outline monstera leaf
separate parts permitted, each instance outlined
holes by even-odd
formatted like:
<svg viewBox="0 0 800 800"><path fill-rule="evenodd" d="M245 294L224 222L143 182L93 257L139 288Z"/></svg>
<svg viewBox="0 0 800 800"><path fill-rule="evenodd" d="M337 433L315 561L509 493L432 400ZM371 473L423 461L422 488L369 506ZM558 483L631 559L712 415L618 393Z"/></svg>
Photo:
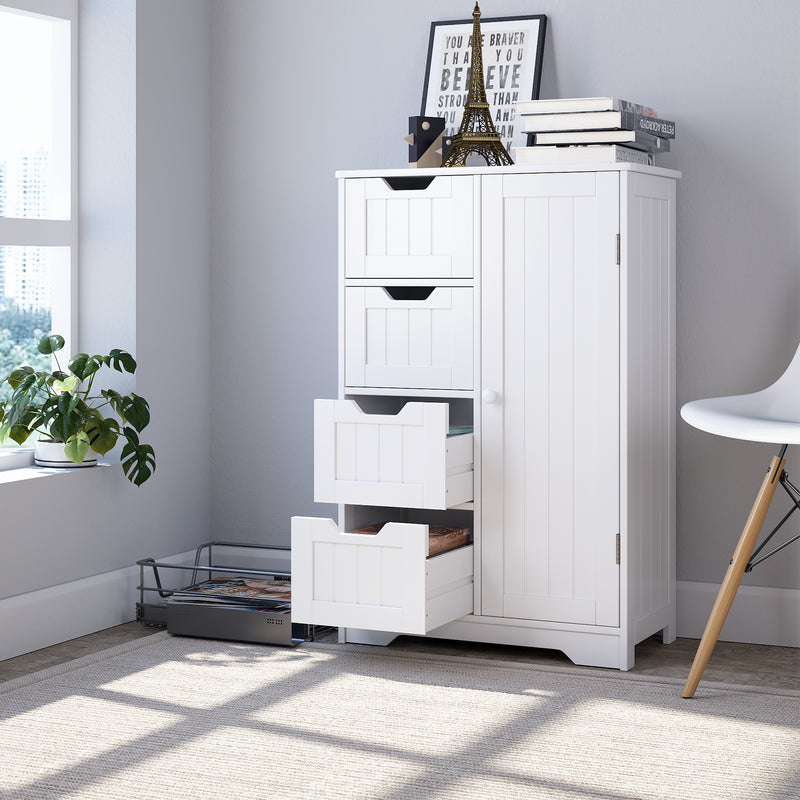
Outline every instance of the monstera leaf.
<svg viewBox="0 0 800 800"><path fill-rule="evenodd" d="M137 432L141 432L150 422L150 418L149 405L144 398L131 392L131 395L121 399L122 413L123 418L135 428Z"/></svg>
<svg viewBox="0 0 800 800"><path fill-rule="evenodd" d="M85 429L91 449L100 454L104 455L114 447L117 441L119 434L119 424L114 418L104 418L98 413L96 417L91 419L86 425Z"/></svg>
<svg viewBox="0 0 800 800"><path fill-rule="evenodd" d="M63 348L65 344L65 340L63 336L55 334L51 334L40 339L37 348L39 352L46 355L49 354L53 354Z"/></svg>
<svg viewBox="0 0 800 800"><path fill-rule="evenodd" d="M114 349L103 359L106 366L110 366L120 372L124 371L131 374L135 373L137 364L134 358L125 350Z"/></svg>
<svg viewBox="0 0 800 800"><path fill-rule="evenodd" d="M87 379L99 370L103 365L103 360L101 356L90 356L85 353L79 353L71 359L68 365L69 370L82 381Z"/></svg>
<svg viewBox="0 0 800 800"><path fill-rule="evenodd" d="M90 449L89 437L84 431L80 431L68 439L65 444L64 449L66 457L71 461L77 464L81 464Z"/></svg>
<svg viewBox="0 0 800 800"><path fill-rule="evenodd" d="M123 447L121 455L122 466L126 475L135 485L139 486L148 479L156 467L153 448L149 445L140 443L136 432L131 427L124 427L124 433L129 442Z"/></svg>

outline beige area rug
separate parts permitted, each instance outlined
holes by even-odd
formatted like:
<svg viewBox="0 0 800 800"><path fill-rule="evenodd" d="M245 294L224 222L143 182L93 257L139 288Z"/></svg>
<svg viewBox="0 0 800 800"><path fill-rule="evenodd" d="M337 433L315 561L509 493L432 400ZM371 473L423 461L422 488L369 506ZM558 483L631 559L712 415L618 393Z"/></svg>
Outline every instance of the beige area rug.
<svg viewBox="0 0 800 800"><path fill-rule="evenodd" d="M681 699L679 681L596 670L553 668L479 659L445 657L350 645L312 643L288 649L175 637L161 633L0 685L0 797L43 800L47 798L283 800L321 798L386 800L500 798L681 800L800 798L800 692L761 690L703 682L695 700Z"/></svg>

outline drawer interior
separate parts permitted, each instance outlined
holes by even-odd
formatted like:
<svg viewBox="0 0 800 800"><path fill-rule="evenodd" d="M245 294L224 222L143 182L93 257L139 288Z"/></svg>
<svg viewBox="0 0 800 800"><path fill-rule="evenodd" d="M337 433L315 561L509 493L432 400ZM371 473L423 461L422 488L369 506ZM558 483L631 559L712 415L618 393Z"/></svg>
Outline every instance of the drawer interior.
<svg viewBox="0 0 800 800"><path fill-rule="evenodd" d="M472 543L472 532L470 528L454 526L440 526L428 525L428 546L427 557L429 558ZM353 534L370 535L377 535L387 523L381 522L348 531Z"/></svg>

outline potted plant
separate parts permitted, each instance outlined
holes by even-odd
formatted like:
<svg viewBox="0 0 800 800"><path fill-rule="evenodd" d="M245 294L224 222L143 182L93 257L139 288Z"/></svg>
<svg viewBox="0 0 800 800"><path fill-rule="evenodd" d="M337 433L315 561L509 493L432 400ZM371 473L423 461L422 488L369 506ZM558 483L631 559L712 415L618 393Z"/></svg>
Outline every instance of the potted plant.
<svg viewBox="0 0 800 800"><path fill-rule="evenodd" d="M10 439L22 446L34 432L39 433L37 462L49 463L53 458L43 454L41 449L48 446L62 448L66 461L64 465L90 465L94 453L103 455L113 448L121 435L127 441L121 452L121 462L124 473L138 487L150 477L156 466L153 448L139 441L139 435L150 422L149 405L143 397L134 393L123 395L112 389L94 389L97 372L104 367L133 374L137 366L134 358L125 350L113 349L107 356L79 353L70 359L66 372L62 370L56 353L64 347L65 341L62 336L53 334L42 338L38 345L39 352L53 357L56 368L54 372L36 371L28 365L19 366L0 382L7 382L12 390L11 397L0 404L0 443Z"/></svg>

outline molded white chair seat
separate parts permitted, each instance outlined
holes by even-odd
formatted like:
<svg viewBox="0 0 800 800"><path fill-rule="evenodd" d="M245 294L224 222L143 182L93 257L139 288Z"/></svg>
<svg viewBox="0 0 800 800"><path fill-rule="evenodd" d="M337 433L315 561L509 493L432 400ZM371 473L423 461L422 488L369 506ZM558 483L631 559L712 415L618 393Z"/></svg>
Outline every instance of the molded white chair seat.
<svg viewBox="0 0 800 800"><path fill-rule="evenodd" d="M759 392L741 395L718 397L686 403L681 410L681 417L695 428L718 435L744 440L783 444L800 444L800 346L792 361L782 376L771 386Z"/></svg>

